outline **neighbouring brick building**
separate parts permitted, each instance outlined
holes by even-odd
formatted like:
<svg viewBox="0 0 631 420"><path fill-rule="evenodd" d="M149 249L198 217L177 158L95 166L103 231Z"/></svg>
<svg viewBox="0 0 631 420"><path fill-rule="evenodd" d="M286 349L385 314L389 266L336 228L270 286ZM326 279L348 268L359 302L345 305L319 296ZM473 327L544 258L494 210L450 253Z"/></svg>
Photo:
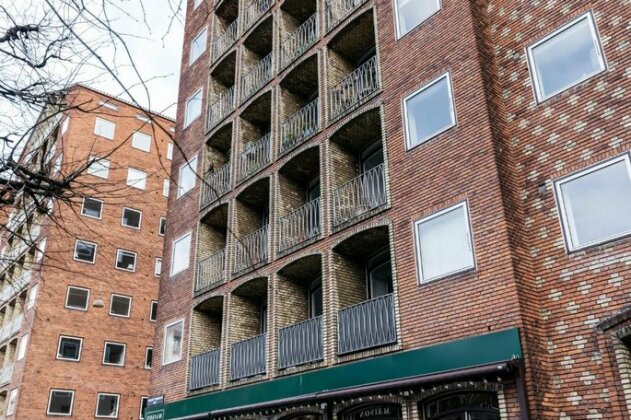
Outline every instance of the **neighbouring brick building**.
<svg viewBox="0 0 631 420"><path fill-rule="evenodd" d="M631 407L631 155L631 25L629 1L396 0L189 0L186 20L177 139L181 149L174 156L173 171L180 188L170 198L151 395L147 419L259 418L436 419L546 418L550 419L629 418Z"/></svg>
<svg viewBox="0 0 631 420"><path fill-rule="evenodd" d="M62 107L52 105L42 111L38 127L25 145L20 160L35 172L46 174L68 174L93 162L73 183L76 197L47 203L44 209L26 194L18 193L15 207L10 213L2 239L2 257L0 324L0 419L42 419L51 416L63 416L80 419L97 418L138 419L148 396L161 261L168 189L173 121L92 89L76 85L58 97Z"/></svg>

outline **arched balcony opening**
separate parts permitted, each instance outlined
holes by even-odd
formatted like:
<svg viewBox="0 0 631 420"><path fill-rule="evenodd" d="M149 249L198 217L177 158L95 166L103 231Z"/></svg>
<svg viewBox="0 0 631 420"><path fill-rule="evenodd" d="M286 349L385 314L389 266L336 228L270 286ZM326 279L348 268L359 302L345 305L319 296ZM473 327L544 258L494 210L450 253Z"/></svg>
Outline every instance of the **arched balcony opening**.
<svg viewBox="0 0 631 420"><path fill-rule="evenodd" d="M255 174L271 162L271 123L272 119L271 98L271 93L267 92L259 97L248 106L243 112L240 117L240 135L237 143L236 170L236 182L242 182Z"/></svg>
<svg viewBox="0 0 631 420"><path fill-rule="evenodd" d="M239 11L239 0L221 0L220 4L216 4L212 47L211 54L212 63L216 61L236 42L239 32L239 25L238 21Z"/></svg>
<svg viewBox="0 0 631 420"><path fill-rule="evenodd" d="M207 131L211 130L224 120L236 108L235 91L236 57L236 52L232 52L225 57L212 71L209 78L209 86L207 126Z"/></svg>
<svg viewBox="0 0 631 420"><path fill-rule="evenodd" d="M224 204L212 210L201 219L199 229L198 238L197 267L195 289L196 294L204 293L215 288L224 283L227 277L225 272L226 266L226 248L228 233L228 217L229 209L228 204Z"/></svg>
<svg viewBox="0 0 631 420"><path fill-rule="evenodd" d="M280 62L281 68L284 68L299 57L313 45L315 44L319 37L319 24L317 12L317 4L316 0L285 0L280 7L280 32L281 36L280 53Z"/></svg>
<svg viewBox="0 0 631 420"><path fill-rule="evenodd" d="M242 50L240 100L242 103L257 92L271 80L274 74L273 41L273 18L270 16L257 26L248 36L244 41Z"/></svg>
<svg viewBox="0 0 631 420"><path fill-rule="evenodd" d="M268 262L269 254L269 211L270 181L267 177L257 181L240 193L236 200L236 208L237 220L233 274L240 275Z"/></svg>
<svg viewBox="0 0 631 420"><path fill-rule="evenodd" d="M232 177L231 154L231 148L233 129L233 123L231 122L218 130L206 143L204 151L204 162L208 165L204 169L204 182L202 188L201 208L205 207L220 198L230 190Z"/></svg>
<svg viewBox="0 0 631 420"><path fill-rule="evenodd" d="M191 338L190 342L191 360L189 389L194 390L210 386L220 384L220 360L223 326L223 307L224 301L223 296L215 296L206 300L195 307L192 314L191 329Z"/></svg>

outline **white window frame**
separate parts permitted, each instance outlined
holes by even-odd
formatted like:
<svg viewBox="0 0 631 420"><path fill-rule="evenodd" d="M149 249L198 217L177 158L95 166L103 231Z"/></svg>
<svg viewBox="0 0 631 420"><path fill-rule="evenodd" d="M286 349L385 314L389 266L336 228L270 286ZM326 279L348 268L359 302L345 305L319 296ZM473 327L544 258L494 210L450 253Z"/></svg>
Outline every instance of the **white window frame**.
<svg viewBox="0 0 631 420"><path fill-rule="evenodd" d="M133 188L141 190L146 190L148 178L149 176L147 172L134 168L130 167L129 166L126 181L126 185ZM139 175L140 173L144 174L144 178L130 178L133 172L131 171L135 171Z"/></svg>
<svg viewBox="0 0 631 420"><path fill-rule="evenodd" d="M145 401L146 400L148 404L148 401L149 397L147 396L141 396L140 405L139 419L142 420L146 419L145 418L142 411L143 405L143 401Z"/></svg>
<svg viewBox="0 0 631 420"><path fill-rule="evenodd" d="M120 400L121 396L122 395L113 393L112 393L101 392L97 393L96 401L95 414L95 418L118 418L120 407ZM117 398L116 411L116 412L113 416L111 415L98 415L98 412L100 396L113 396Z"/></svg>
<svg viewBox="0 0 631 420"><path fill-rule="evenodd" d="M76 286L68 286L67 289L66 298L64 304L65 309L76 310L85 312L88 310L89 306L91 290L89 288L85 288ZM85 308L83 308L68 306L68 301L70 289L74 289L78 290L87 291L86 305Z"/></svg>
<svg viewBox="0 0 631 420"><path fill-rule="evenodd" d="M155 261L154 272L154 276L159 278L160 276L161 278L162 270L162 258L156 258Z"/></svg>
<svg viewBox="0 0 631 420"><path fill-rule="evenodd" d="M164 179L163 182L163 189L162 194L164 197L168 197L169 196L170 184L170 180L168 179Z"/></svg>
<svg viewBox="0 0 631 420"><path fill-rule="evenodd" d="M108 159L103 158L93 155L89 156L89 160L94 160L94 162L89 166L87 170L86 169L87 174L103 179L108 179L109 176L110 162Z"/></svg>
<svg viewBox="0 0 631 420"><path fill-rule="evenodd" d="M116 270L124 271L129 272L136 272L136 269L138 261L138 254L135 252L128 250L118 248L116 253L115 264L114 266ZM118 266L118 260L120 253L133 254L134 260L133 269L122 268Z"/></svg>
<svg viewBox="0 0 631 420"><path fill-rule="evenodd" d="M63 416L68 417L72 416L75 393L75 390L64 389L52 388L49 392L49 397L47 407L47 416ZM52 396L54 392L62 392L71 394L71 399L70 410L68 414L60 413L51 413L50 408L52 400Z"/></svg>
<svg viewBox="0 0 631 420"><path fill-rule="evenodd" d="M39 282L31 287L28 293L28 295L26 305L26 310L30 310L35 304L37 298L39 287Z"/></svg>
<svg viewBox="0 0 631 420"><path fill-rule="evenodd" d="M82 216L95 219L100 220L102 219L103 207L104 201L102 200L96 199L92 197L84 197L82 202L81 209L81 214ZM84 213L84 210L86 199L93 200L91 201L99 202L101 206L98 217L93 216Z"/></svg>
<svg viewBox="0 0 631 420"><path fill-rule="evenodd" d="M575 245L572 240L571 229L566 216L566 210L562 190L562 185L577 179L594 173L609 166L611 166L620 162L624 162L630 179L631 179L631 159L629 153L605 161L578 171L569 175L554 181L555 198L557 206L561 228L567 253L570 253L614 241L621 238L631 235L631 231L624 232L599 240L580 245Z"/></svg>
<svg viewBox="0 0 631 420"><path fill-rule="evenodd" d="M184 128L189 126L203 114L202 110L203 106L203 90L201 87L190 96L188 97L185 103L184 122ZM190 120L188 120L188 109L190 102L199 94L201 95L200 102L200 110L199 114L194 117Z"/></svg>
<svg viewBox="0 0 631 420"><path fill-rule="evenodd" d="M601 39L592 11L588 12L574 19L538 41L526 47L526 53L532 88L536 99L537 103L541 103L590 79L608 70L608 65ZM584 76L570 85L569 85L546 96L541 91L539 83L539 75L537 74L534 57L533 50L539 46L550 40L571 27L577 24L584 19L587 19L592 37L600 62L602 68L591 74Z"/></svg>
<svg viewBox="0 0 631 420"><path fill-rule="evenodd" d="M69 125L70 119L69 115L68 117L67 115L66 117L62 123L61 126L61 135L63 136L67 131Z"/></svg>
<svg viewBox="0 0 631 420"><path fill-rule="evenodd" d="M21 360L25 357L27 349L28 341L30 337L30 333L25 333L20 339L18 345L17 353L16 358L17 361Z"/></svg>
<svg viewBox="0 0 631 420"><path fill-rule="evenodd" d="M416 262L418 277L418 281L419 285L423 285L472 270L476 270L476 256L471 224L468 202L464 201L429 215L414 222L413 226L414 232L414 241L416 253ZM472 257L472 264L468 266L460 268L451 272L445 273L431 278L425 279L422 270L422 259L420 241L421 239L418 234L418 226L425 222L434 219L461 207L464 208L464 213L466 232L469 242L470 249Z"/></svg>
<svg viewBox="0 0 631 420"><path fill-rule="evenodd" d="M19 388L16 388L12 389L7 397L7 411L6 413L9 417L9 415L13 415L17 406L17 400L18 396ZM13 402L12 404L12 400L13 398Z"/></svg>
<svg viewBox="0 0 631 420"><path fill-rule="evenodd" d="M151 144L153 140L152 136L148 134L144 133L140 131L135 131L132 136L131 146L135 149L140 150L144 152L150 153L151 148ZM142 138L143 136L148 138L148 144L144 147L140 147L145 145L138 145L137 142L140 141L144 141L147 139L137 140Z"/></svg>
<svg viewBox="0 0 631 420"><path fill-rule="evenodd" d="M170 278L180 273L185 271L190 268L190 262L192 243L192 231L188 231L188 232L175 239L172 243L171 251L170 272ZM176 244L181 241L185 239L188 235L189 239L189 251L188 249L189 257L186 265L187 266L176 272L173 271L174 264L173 264L175 257Z"/></svg>
<svg viewBox="0 0 631 420"><path fill-rule="evenodd" d="M95 122L94 129L94 133L95 135L108 140L114 140L116 131L116 123L112 121L100 117L96 117ZM107 124L112 124L114 127L112 131L112 138L105 136L99 132L97 132L97 128L99 125L99 121L103 121Z"/></svg>
<svg viewBox="0 0 631 420"><path fill-rule="evenodd" d="M177 194L178 199L190 192L194 190L197 186L198 157L194 155L189 161L184 163L179 167L178 171ZM193 175L193 184L191 188L185 191L181 185L182 183L182 176L184 170L191 170Z"/></svg>
<svg viewBox="0 0 631 420"><path fill-rule="evenodd" d="M121 225L125 227L137 230L141 230L142 222L143 212L140 210L129 207L123 207L121 214ZM133 226L131 225L125 224L125 210L129 210L133 212L136 212L140 214L139 223L138 227Z"/></svg>
<svg viewBox="0 0 631 420"><path fill-rule="evenodd" d="M108 313L110 316L114 316L124 318L130 318L133 299L131 296L119 294L117 293L112 293L110 297L110 303ZM127 298L129 301L128 310L127 315L124 315L112 313L112 307L113 299L116 295L116 297L120 297Z"/></svg>
<svg viewBox="0 0 631 420"><path fill-rule="evenodd" d="M431 18L442 10L442 0L433 0L438 4L438 8L436 11L429 15L424 19L419 22L413 27L404 33L401 33L399 13L399 0L393 0L394 4L393 11L395 18L395 24L396 34L397 40L412 32L415 29ZM415 1L411 0L409 1Z"/></svg>
<svg viewBox="0 0 631 420"><path fill-rule="evenodd" d="M73 258L74 260L82 263L91 264L95 264L97 253L98 248L98 244L89 241L78 239L76 239L75 244L75 246L73 252ZM83 260L77 258L77 244L80 242L94 246L94 257L92 261Z"/></svg>
<svg viewBox="0 0 631 420"><path fill-rule="evenodd" d="M152 365L148 365L147 362L147 360L149 360L148 354L151 349L152 353L152 360L153 358L153 346L150 346L146 347L144 363L144 369L149 370L153 369L152 368Z"/></svg>
<svg viewBox="0 0 631 420"><path fill-rule="evenodd" d="M161 236L165 236L166 232L166 217L160 217L159 222L158 231L158 235ZM164 230L164 232L161 232L162 228L161 230L163 223L165 227Z"/></svg>
<svg viewBox="0 0 631 420"><path fill-rule="evenodd" d="M455 97L453 91L453 86L450 71L443 74L427 83L417 90L409 94L403 98L403 110L406 145L406 150L411 150L426 143L447 131L458 125ZM447 79L448 90L451 106L450 110L453 123L450 125L446 126L422 139L415 140L411 139L409 128L408 113L408 100L421 93L431 87L445 79ZM412 144L413 140L417 144Z"/></svg>
<svg viewBox="0 0 631 420"><path fill-rule="evenodd" d="M208 33L207 27L206 27L198 33L190 42L189 55L189 66L193 65L206 51L207 47L207 43ZM193 55L193 46L196 41L201 38L203 39L203 47L199 53L195 58Z"/></svg>
<svg viewBox="0 0 631 420"><path fill-rule="evenodd" d="M125 365L126 358L127 352L127 348L125 343L116 342L110 341L105 341L103 349L102 364L107 366L111 366L124 367ZM119 363L114 363L106 362L105 360L106 350L108 345L111 345L122 346L123 348L122 363L118 364Z"/></svg>
<svg viewBox="0 0 631 420"><path fill-rule="evenodd" d="M174 146L173 143L167 143L166 159L171 160L173 159Z"/></svg>
<svg viewBox="0 0 631 420"><path fill-rule="evenodd" d="M99 103L99 105L111 111L117 112L118 111L118 107L115 105L107 101L100 100Z"/></svg>
<svg viewBox="0 0 631 420"><path fill-rule="evenodd" d="M158 301L154 300L151 300L150 305L149 321L152 322L157 322L158 308ZM156 308L155 315L156 315L155 319L152 319L153 308L155 304Z"/></svg>
<svg viewBox="0 0 631 420"><path fill-rule="evenodd" d="M80 362L81 360L82 351L83 339L82 337L71 336L67 335L60 335L58 341L58 345L56 355L56 360L60 360L72 362ZM74 340L78 340L79 342L78 358L74 359L62 357L60 355L61 344L64 338Z"/></svg>
<svg viewBox="0 0 631 420"><path fill-rule="evenodd" d="M171 327L179 323L183 324L182 325L182 345L184 340L185 322L183 318L174 321L164 326L163 333L163 345L162 362L162 366L170 365L171 364L176 363L182 360L182 356L183 350L181 345L179 355L177 359L166 362L165 363L166 343L167 330Z"/></svg>

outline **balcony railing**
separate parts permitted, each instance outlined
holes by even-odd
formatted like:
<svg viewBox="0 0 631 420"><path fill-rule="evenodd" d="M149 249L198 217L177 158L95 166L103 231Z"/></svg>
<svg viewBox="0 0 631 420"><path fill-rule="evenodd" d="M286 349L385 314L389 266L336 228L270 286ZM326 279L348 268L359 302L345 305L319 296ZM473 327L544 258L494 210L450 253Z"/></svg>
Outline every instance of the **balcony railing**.
<svg viewBox="0 0 631 420"><path fill-rule="evenodd" d="M283 328L279 330L279 368L282 369L322 360L323 356L322 321L322 317L315 317L305 321Z"/></svg>
<svg viewBox="0 0 631 420"><path fill-rule="evenodd" d="M197 273L195 288L196 293L201 291L210 289L216 287L222 283L224 279L225 255L225 249L218 251L198 262Z"/></svg>
<svg viewBox="0 0 631 420"><path fill-rule="evenodd" d="M230 371L230 380L236 380L266 373L266 333L232 344L231 350Z"/></svg>
<svg viewBox="0 0 631 420"><path fill-rule="evenodd" d="M212 45L212 62L214 62L226 52L236 41L238 33L238 19L235 19L215 40Z"/></svg>
<svg viewBox="0 0 631 420"><path fill-rule="evenodd" d="M256 231L237 240L236 244L234 264L235 264L233 272L238 273L258 264L261 263L267 262L268 258L268 248L269 244L268 235L268 226L266 225Z"/></svg>
<svg viewBox="0 0 631 420"><path fill-rule="evenodd" d="M371 348L393 343L397 341L397 336L393 295L387 294L340 310L338 314L338 322L339 338L338 345L339 355Z"/></svg>
<svg viewBox="0 0 631 420"><path fill-rule="evenodd" d="M376 92L380 89L380 84L378 72L378 64L376 55L351 73L343 80L329 91L330 108L330 121L342 115L360 103L363 99L368 97Z"/></svg>
<svg viewBox="0 0 631 420"><path fill-rule="evenodd" d="M286 216L280 219L280 238L279 251L283 251L291 248L316 236L320 233L320 197L294 210Z"/></svg>
<svg viewBox="0 0 631 420"><path fill-rule="evenodd" d="M273 72L273 54L271 52L260 61L242 78L242 82L240 98L242 103L268 82L272 78Z"/></svg>
<svg viewBox="0 0 631 420"><path fill-rule="evenodd" d="M383 163L369 170L334 190L333 195L333 224L336 226L353 219L373 209L378 208L386 204L387 198L385 182L385 169Z"/></svg>
<svg viewBox="0 0 631 420"><path fill-rule="evenodd" d="M205 353L192 357L191 362L191 371L189 388L193 390L221 383L220 382L220 349L214 349Z"/></svg>
<svg viewBox="0 0 631 420"><path fill-rule="evenodd" d="M232 86L219 94L216 101L208 107L208 111L206 127L206 131L210 130L218 124L235 109L235 86Z"/></svg>
<svg viewBox="0 0 631 420"><path fill-rule="evenodd" d="M231 167L230 163L227 163L218 170L213 172L208 172L205 176L202 191L202 197L201 206L204 207L222 196L230 190L230 179Z"/></svg>
<svg viewBox="0 0 631 420"><path fill-rule="evenodd" d="M280 53L281 53L280 60L282 69L298 57L312 45L315 43L319 36L317 13L314 13L291 34L282 41Z"/></svg>
<svg viewBox="0 0 631 420"><path fill-rule="evenodd" d="M26 270L22 275L18 277L8 281L4 286L0 292L0 302L5 302L9 300L18 293L22 290L27 287L31 279L31 272Z"/></svg>
<svg viewBox="0 0 631 420"><path fill-rule="evenodd" d="M13 371L13 366L11 365L12 366L7 366L3 368L1 373L0 380L0 384L4 384L9 382L11 379Z"/></svg>
<svg viewBox="0 0 631 420"><path fill-rule="evenodd" d="M367 0L326 0L325 5L325 16L326 30L329 31L362 5Z"/></svg>
<svg viewBox="0 0 631 420"><path fill-rule="evenodd" d="M269 133L257 141L246 146L246 150L238 156L237 165L237 181L241 181L256 172L271 161L271 137Z"/></svg>
<svg viewBox="0 0 631 420"><path fill-rule="evenodd" d="M6 323L0 330L0 342L3 341L17 333L20 329L22 324L23 315L18 313L12 321Z"/></svg>
<svg viewBox="0 0 631 420"><path fill-rule="evenodd" d="M317 132L319 128L319 98L313 101L297 112L285 120L281 127L280 133L281 137L280 152L283 153L288 151L295 147Z"/></svg>
<svg viewBox="0 0 631 420"><path fill-rule="evenodd" d="M273 3L273 0L254 0L246 7L244 15L244 32L248 30L260 17L270 9Z"/></svg>

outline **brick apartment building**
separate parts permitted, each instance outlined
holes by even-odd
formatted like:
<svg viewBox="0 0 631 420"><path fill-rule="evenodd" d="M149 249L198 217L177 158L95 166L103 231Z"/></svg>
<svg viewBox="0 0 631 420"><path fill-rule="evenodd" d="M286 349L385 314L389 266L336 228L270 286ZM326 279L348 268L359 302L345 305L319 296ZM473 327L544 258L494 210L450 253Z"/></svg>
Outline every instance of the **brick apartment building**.
<svg viewBox="0 0 631 420"><path fill-rule="evenodd" d="M171 192L151 391L146 419L262 418L343 419L622 419L631 414L631 123L631 8L628 1L390 0L188 0L181 76L178 145L173 164L174 178L187 187Z"/></svg>
<svg viewBox="0 0 631 420"><path fill-rule="evenodd" d="M7 223L2 240L3 264L1 278L0 305L0 419L42 419L51 416L64 416L78 419L97 418L138 419L148 396L163 240L167 201L170 161L173 146L169 131L174 122L87 87L73 86L62 97L64 112L53 105L41 112L39 126L25 146L20 159L36 171L68 173L99 157L76 181L75 192L82 195L71 202L49 202L49 216L37 210L32 199L21 193Z"/></svg>

